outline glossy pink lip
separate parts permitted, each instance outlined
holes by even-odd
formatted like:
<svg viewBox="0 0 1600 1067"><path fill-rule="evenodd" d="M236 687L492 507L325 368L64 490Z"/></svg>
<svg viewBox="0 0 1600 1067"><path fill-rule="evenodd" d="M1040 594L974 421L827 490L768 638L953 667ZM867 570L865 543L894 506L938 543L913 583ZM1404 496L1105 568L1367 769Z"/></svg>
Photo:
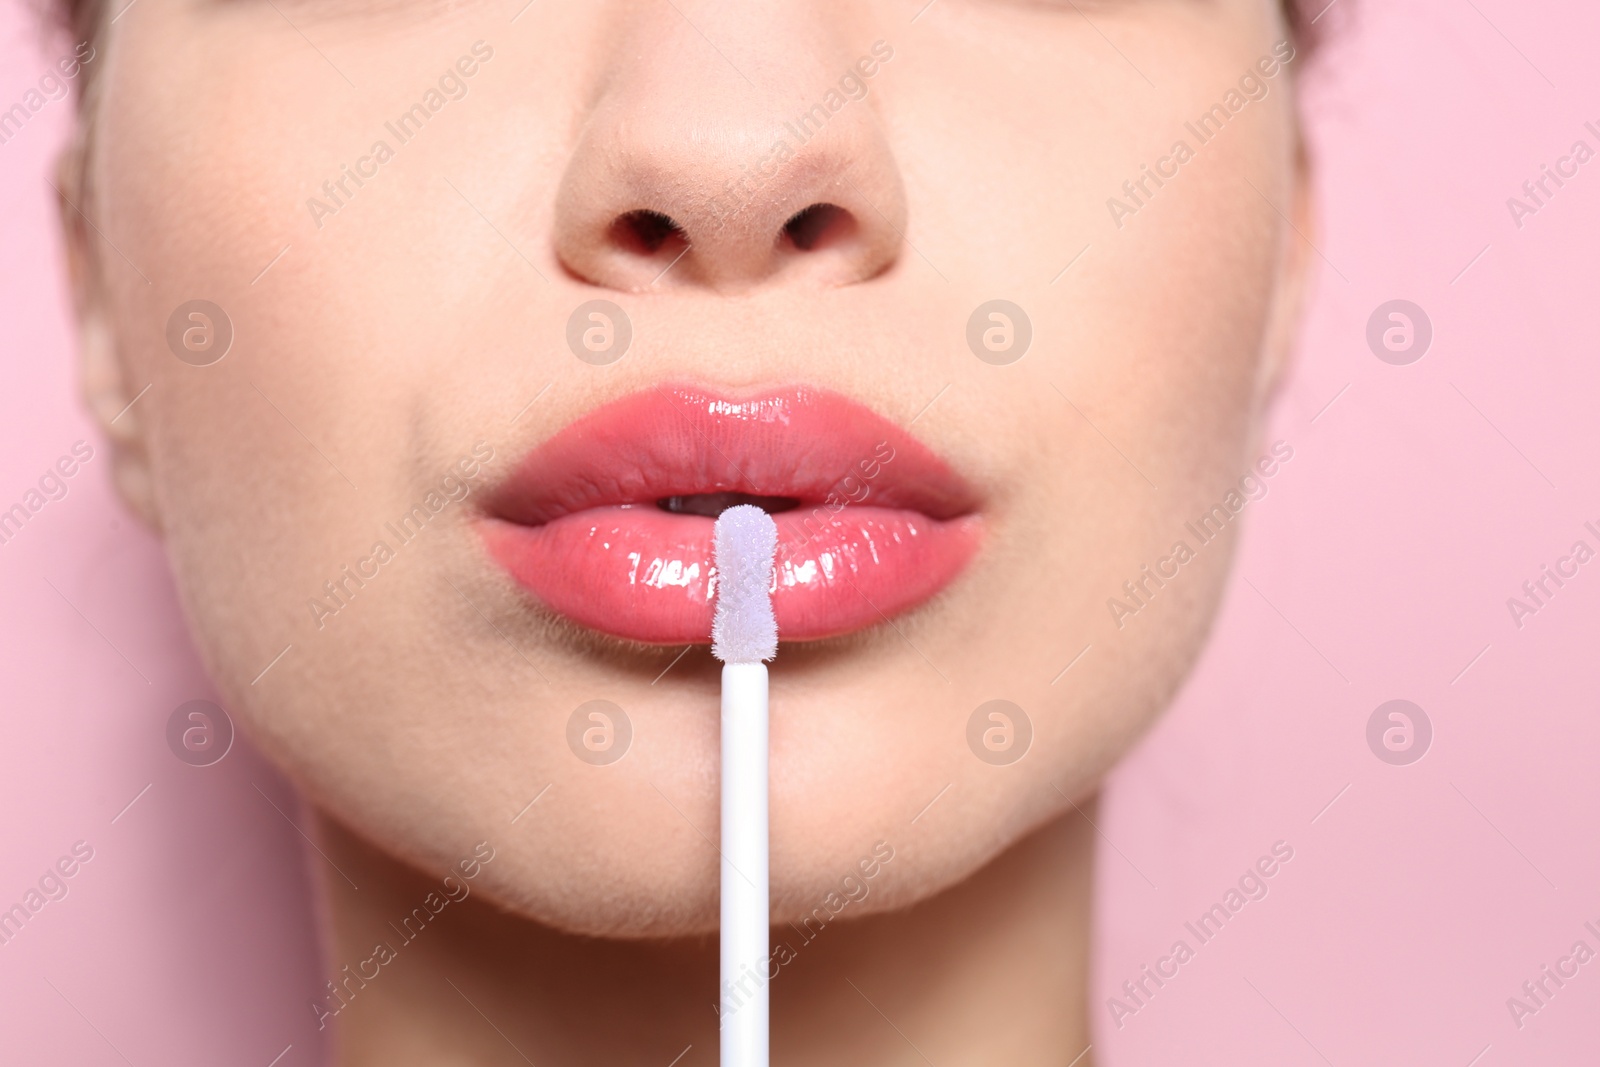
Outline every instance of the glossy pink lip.
<svg viewBox="0 0 1600 1067"><path fill-rule="evenodd" d="M546 606L578 623L613 636L651 643L708 643L715 595L711 517L665 511L656 503L669 497L728 492L799 500L799 506L773 515L780 531L773 604L782 640L808 640L843 634L873 625L924 602L953 580L972 556L982 533L974 492L937 457L896 425L843 396L807 387L789 387L746 399L728 399L688 386L670 386L635 393L584 416L531 453L493 494L481 529L491 555Z"/></svg>

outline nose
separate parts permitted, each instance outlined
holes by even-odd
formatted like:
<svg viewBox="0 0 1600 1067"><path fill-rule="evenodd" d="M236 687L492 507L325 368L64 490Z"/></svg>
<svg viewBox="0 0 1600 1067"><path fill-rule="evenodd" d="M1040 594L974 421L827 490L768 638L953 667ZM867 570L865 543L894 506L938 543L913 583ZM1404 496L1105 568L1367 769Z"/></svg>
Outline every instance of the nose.
<svg viewBox="0 0 1600 1067"><path fill-rule="evenodd" d="M741 4L679 2L630 6L627 18L611 28L614 43L594 74L594 86L555 200L555 253L570 273L592 284L620 290L693 286L735 292L777 282L841 286L868 280L889 268L899 256L907 217L903 182L877 109L877 95L894 49L883 40L858 42L816 11L829 6L748 0Z"/></svg>

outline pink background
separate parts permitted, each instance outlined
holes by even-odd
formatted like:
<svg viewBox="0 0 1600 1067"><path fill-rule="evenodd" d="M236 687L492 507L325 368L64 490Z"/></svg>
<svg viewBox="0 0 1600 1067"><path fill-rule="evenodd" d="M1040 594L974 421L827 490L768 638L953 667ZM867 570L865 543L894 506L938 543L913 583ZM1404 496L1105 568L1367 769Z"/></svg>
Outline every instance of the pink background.
<svg viewBox="0 0 1600 1067"><path fill-rule="evenodd" d="M1100 1064L1436 1064L1450 1067L1595 1063L1600 1043L1600 961L1590 963L1519 1029L1505 1001L1581 938L1600 950L1600 852L1597 848L1600 564L1590 564L1519 631L1504 602L1580 537L1600 513L1595 237L1600 216L1600 159L1589 165L1518 231L1505 205L1521 185L1600 123L1600 11L1588 4L1499 0L1370 0L1323 59L1308 102L1323 194L1318 288L1274 430L1296 453L1250 510L1247 536L1212 645L1174 710L1116 775L1103 808L1095 1019ZM212 695L182 628L159 546L119 511L108 488L106 454L79 407L47 173L71 106L53 102L0 150L0 347L0 508L9 507L79 438L96 444L96 458L0 554L7 708L0 774L0 909L13 904L74 841L88 841L95 856L0 954L0 1025L7 1063L312 1065L320 1051L307 1001L318 981L295 801L280 779L243 743L213 768L184 766L165 747L164 722L179 703ZM1166 951L1244 872L1279 839L1295 849L1269 886L1118 1028L1105 1001ZM1435 327L1431 350L1410 367L1380 363L1364 342L1368 315L1396 297L1420 303ZM1434 726L1432 746L1418 763L1391 767L1368 750L1365 723L1378 704L1400 697L1422 706ZM0 7L0 108L20 98L44 70L34 28L10 5Z"/></svg>

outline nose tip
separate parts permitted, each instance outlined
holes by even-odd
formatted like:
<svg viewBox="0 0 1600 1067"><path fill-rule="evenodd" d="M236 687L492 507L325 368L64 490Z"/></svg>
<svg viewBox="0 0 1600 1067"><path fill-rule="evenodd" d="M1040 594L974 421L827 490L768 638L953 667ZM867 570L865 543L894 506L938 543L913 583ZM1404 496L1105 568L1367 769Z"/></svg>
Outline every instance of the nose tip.
<svg viewBox="0 0 1600 1067"><path fill-rule="evenodd" d="M849 285L875 277L897 261L907 216L901 175L864 87L858 99L833 93L828 105L756 105L746 86L651 69L652 61L632 52L625 68L611 72L578 137L556 197L555 242L557 255L569 273L592 284L620 290L695 286L728 292L770 284ZM818 77L831 63L813 57L788 80L816 87L819 101L852 61L832 56L837 71ZM786 78L784 71L763 67L765 78Z"/></svg>

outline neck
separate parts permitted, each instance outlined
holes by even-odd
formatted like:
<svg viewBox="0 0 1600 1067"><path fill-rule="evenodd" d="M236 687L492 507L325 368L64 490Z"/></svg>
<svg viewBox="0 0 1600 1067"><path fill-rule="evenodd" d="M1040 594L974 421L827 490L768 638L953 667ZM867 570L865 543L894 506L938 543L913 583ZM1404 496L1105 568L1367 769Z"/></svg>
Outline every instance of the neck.
<svg viewBox="0 0 1600 1067"><path fill-rule="evenodd" d="M326 965L341 995L327 995L340 1067L408 1067L446 1062L493 1067L568 1062L706 1065L717 1060L718 951L715 936L671 941L612 941L572 936L503 912L475 895L449 902L439 880L391 858L325 817L319 819L322 850L360 889L332 873L321 880L331 926ZM1072 1062L1088 1045L1087 968L1093 834L1087 822L1074 812L1033 833L963 883L905 910L829 924L806 941L789 927L775 928L774 943L787 942L795 954L772 983L772 1061L795 1067L1000 1062L1024 1067ZM433 893L437 914L424 925L401 923ZM383 963L373 957L380 942L392 952Z"/></svg>

